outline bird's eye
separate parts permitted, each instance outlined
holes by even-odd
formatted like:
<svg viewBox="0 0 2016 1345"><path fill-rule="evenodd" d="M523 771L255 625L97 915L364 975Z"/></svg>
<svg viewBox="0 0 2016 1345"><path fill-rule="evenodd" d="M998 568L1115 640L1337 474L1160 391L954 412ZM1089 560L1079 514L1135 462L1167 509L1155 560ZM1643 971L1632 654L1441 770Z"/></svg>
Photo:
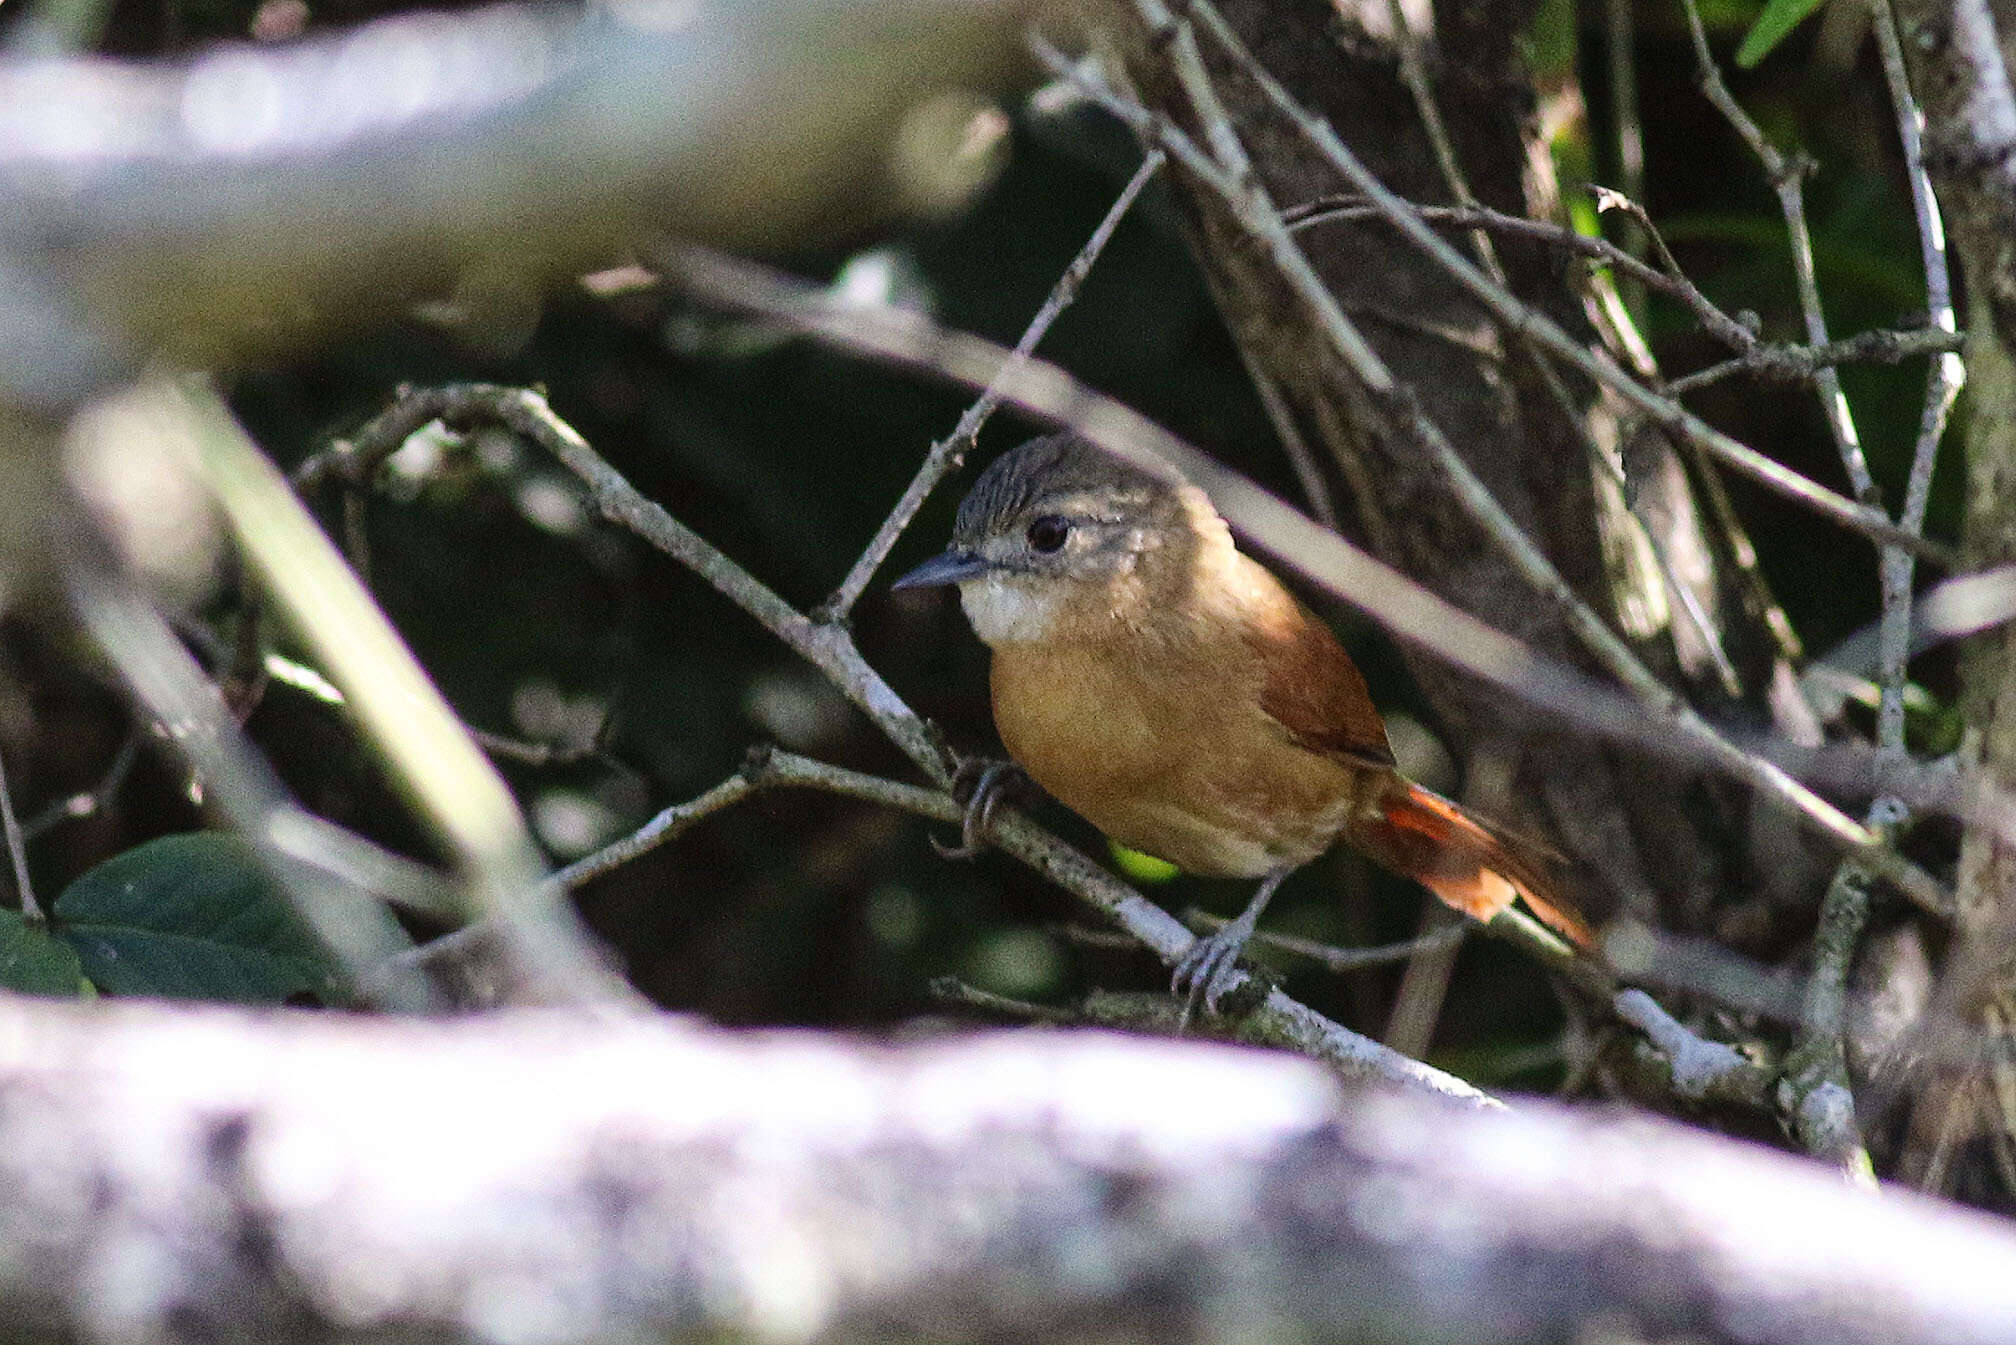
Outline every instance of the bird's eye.
<svg viewBox="0 0 2016 1345"><path fill-rule="evenodd" d="M1041 553L1054 553L1063 546L1069 535L1070 525L1066 520L1055 516L1042 516L1031 522L1027 529L1027 540L1033 549Z"/></svg>

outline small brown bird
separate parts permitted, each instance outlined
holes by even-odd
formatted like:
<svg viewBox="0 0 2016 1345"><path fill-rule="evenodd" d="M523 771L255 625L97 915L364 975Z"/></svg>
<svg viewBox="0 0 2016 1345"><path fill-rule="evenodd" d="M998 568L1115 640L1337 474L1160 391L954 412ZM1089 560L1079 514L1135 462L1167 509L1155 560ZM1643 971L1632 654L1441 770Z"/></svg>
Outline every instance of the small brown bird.
<svg viewBox="0 0 2016 1345"><path fill-rule="evenodd" d="M1582 947L1590 937L1533 849L1400 774L1362 676L1330 630L1265 569L1242 553L1204 493L1177 476L1143 471L1068 433L1031 440L989 465L959 508L950 548L896 581L896 588L957 584L970 624L991 649L994 720L1010 755L1035 781L1114 840L1203 876L1260 878L1260 887L1240 917L1195 945L1175 967L1175 987L1212 1011L1236 979L1236 960L1279 882L1339 839L1481 922L1522 897L1537 917Z"/></svg>

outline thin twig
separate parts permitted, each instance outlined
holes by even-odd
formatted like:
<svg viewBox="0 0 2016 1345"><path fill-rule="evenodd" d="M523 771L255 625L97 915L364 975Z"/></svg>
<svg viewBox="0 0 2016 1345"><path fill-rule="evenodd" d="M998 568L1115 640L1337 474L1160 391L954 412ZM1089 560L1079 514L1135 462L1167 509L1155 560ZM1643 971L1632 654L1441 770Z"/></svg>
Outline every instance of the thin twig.
<svg viewBox="0 0 2016 1345"><path fill-rule="evenodd" d="M1690 439L1760 484L1878 542L1904 545L1948 568L1955 562L1947 548L1907 535L1880 512L1848 500L1719 431L1674 402L1646 388L1603 352L1590 350L1552 321L1498 287L1386 188L1322 120L1307 113L1251 55L1212 5L1197 3L1189 9L1240 62L1269 98L1352 185L1509 328L1530 336L1585 375L1614 389L1671 435ZM1166 148L1191 172L1224 197L1263 240L1281 228L1278 214L1256 210L1255 185L1230 174L1173 125L1072 64L1038 41L1038 52L1045 62L1132 128ZM1349 324L1293 244L1274 248L1286 267L1284 276L1317 310L1333 339L1343 339L1338 323ZM1199 95L1215 101L1199 59L1184 56L1187 25L1175 25L1178 67L1189 66ZM1412 399L1389 375L1367 387L1385 401ZM1233 135L1222 118L1205 127L1214 153L1244 150L1218 143ZM1357 337L1348 358L1361 375L1378 357ZM1158 0L1139 0L1152 15L1168 16ZM1169 26L1151 17L1156 32Z"/></svg>
<svg viewBox="0 0 2016 1345"><path fill-rule="evenodd" d="M1806 221L1802 182L1810 166L1803 156L1793 160L1780 153L1730 93L1711 54L1695 0L1683 0L1701 90L1753 150L1777 195L1785 221L1799 300L1809 345L1820 348L1829 340L1817 282L1810 231ZM1866 506L1878 505L1878 493L1837 373L1831 366L1815 370L1814 385L1856 500Z"/></svg>
<svg viewBox="0 0 2016 1345"><path fill-rule="evenodd" d="M931 446L916 475L832 596L811 614L817 621L844 623L874 576L937 484L962 463L985 423L1002 401L998 392L990 387L969 407L946 438ZM1111 207L1065 271L1014 347L1016 359L1026 359L1062 312L1073 302L1083 281L1141 192L1166 162L1166 154L1152 147Z"/></svg>
<svg viewBox="0 0 2016 1345"><path fill-rule="evenodd" d="M1084 1015L1075 1009L1014 999L971 986L953 976L940 976L930 981L928 987L932 999L939 1004L972 1010L1012 1020L1066 1026L1084 1023Z"/></svg>
<svg viewBox="0 0 2016 1345"><path fill-rule="evenodd" d="M894 807L941 822L958 823L964 811L946 792L918 787L855 772L782 751L757 748L738 772L693 800L664 809L631 834L560 870L555 878L569 888L578 887L678 837L700 821L742 801L761 790L778 787L806 787Z"/></svg>
<svg viewBox="0 0 2016 1345"><path fill-rule="evenodd" d="M1587 235L1551 222L1533 220L1481 206L1439 206L1415 204L1414 208L1426 222L1489 231L1494 233L1531 240L1596 261L1685 306L1711 335L1739 353L1757 346L1757 338L1711 301L1682 274L1662 271L1603 238ZM1356 194L1323 196L1282 210L1285 221L1297 231L1334 220L1386 220L1385 212Z"/></svg>
<svg viewBox="0 0 2016 1345"><path fill-rule="evenodd" d="M25 834L18 821L4 769L4 760L0 760L0 828L4 828L5 842L8 850L20 913L27 923L38 926L46 923L46 916L35 896L27 865Z"/></svg>
<svg viewBox="0 0 2016 1345"><path fill-rule="evenodd" d="M1630 190L1621 191L1599 184L1589 184L1587 188L1595 201L1599 214L1620 210L1636 224L1656 255L1662 272L1675 283L1691 287L1683 269L1648 212L1638 199L1639 192ZM1756 344L1758 338L1750 327L1738 322L1726 338L1731 345L1741 348Z"/></svg>
<svg viewBox="0 0 2016 1345"><path fill-rule="evenodd" d="M1746 353L1673 380L1665 386L1669 396L1679 396L1739 373L1768 382L1803 384L1811 382L1820 370L1838 365L1860 363L1892 365L1928 354L1938 359L1951 357L1964 346L1964 336L1951 328L1934 327L1919 329L1879 329L1817 346L1786 344L1758 344Z"/></svg>
<svg viewBox="0 0 2016 1345"><path fill-rule="evenodd" d="M605 750L599 742L582 745L570 745L544 741L531 742L492 732L470 725L464 725L472 740L491 757L534 768L561 767L604 758Z"/></svg>
<svg viewBox="0 0 2016 1345"><path fill-rule="evenodd" d="M1919 238L1930 330L1959 342L1942 218L1924 162L1922 113L1913 99L1889 0L1871 0L1871 18L1896 118ZM1884 554L1882 572L1883 603L1879 682L1885 690L1878 717L1878 744L1902 751L1904 739L1902 688L1911 639L1911 598L1914 563L1912 556L1900 550ZM1927 375L1927 387L1899 522L1905 530L1922 531L1939 447L1953 403L1964 382L1965 368L1955 346L1933 356Z"/></svg>
<svg viewBox="0 0 2016 1345"><path fill-rule="evenodd" d="M1294 412L1273 376L1259 364L1246 342L1236 340L1233 344L1281 444L1313 515L1333 530L1341 526L1333 498L1316 456L1295 419Z"/></svg>
<svg viewBox="0 0 2016 1345"><path fill-rule="evenodd" d="M1274 948L1318 962L1334 974L1388 965L1408 959L1418 953L1453 947L1462 942L1471 929L1471 922L1465 921L1443 930L1390 944L1361 947L1342 947L1262 930L1254 932L1250 941L1254 945ZM1220 928L1229 922L1221 918L1198 910L1184 912L1184 922L1209 930Z"/></svg>
<svg viewBox="0 0 2016 1345"><path fill-rule="evenodd" d="M128 733L103 773L91 788L51 803L22 824L23 839L31 842L63 822L92 816L107 806L123 785L137 761L144 736L143 730L135 729Z"/></svg>
<svg viewBox="0 0 2016 1345"><path fill-rule="evenodd" d="M1873 1185L1874 1175L1860 1129L1846 1061L1847 984L1869 910L1868 876L1852 862L1839 866L1823 900L1813 941L1813 969L1804 1003L1799 1037L1788 1060L1785 1103L1796 1133L1809 1150L1842 1164L1855 1179ZM1951 301L1942 224L1923 163L1920 112L1911 94L1889 0L1870 0L1870 15L1899 132L1920 240L1932 329L1954 335L1956 323ZM1879 626L1878 752L1899 758L1905 753L1904 678L1911 645L1913 557L1901 548L1885 548L1881 560L1882 615ZM1939 440L1964 371L1956 353L1933 357L1900 522L1908 531L1922 530ZM1871 806L1871 826L1895 826L1906 812L1897 799L1881 795Z"/></svg>

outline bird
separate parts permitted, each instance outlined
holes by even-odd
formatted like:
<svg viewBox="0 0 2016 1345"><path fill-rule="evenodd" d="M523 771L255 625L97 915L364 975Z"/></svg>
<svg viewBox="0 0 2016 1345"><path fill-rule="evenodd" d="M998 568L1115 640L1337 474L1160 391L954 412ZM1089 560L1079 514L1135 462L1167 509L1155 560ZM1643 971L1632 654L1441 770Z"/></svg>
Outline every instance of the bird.
<svg viewBox="0 0 2016 1345"><path fill-rule="evenodd" d="M1281 880L1339 841L1481 922L1518 900L1569 942L1587 950L1593 939L1557 876L1558 857L1407 778L1399 769L1364 678L1334 634L1266 568L1241 551L1205 493L1170 469L1138 466L1068 431L1032 439L991 462L959 505L948 548L895 581L893 589L956 585L968 623L991 651L991 704L996 726L1011 758L1035 783L1120 845L1205 877L1260 880L1240 916L1194 943L1175 963L1172 989L1212 1015L1240 980L1237 962Z"/></svg>

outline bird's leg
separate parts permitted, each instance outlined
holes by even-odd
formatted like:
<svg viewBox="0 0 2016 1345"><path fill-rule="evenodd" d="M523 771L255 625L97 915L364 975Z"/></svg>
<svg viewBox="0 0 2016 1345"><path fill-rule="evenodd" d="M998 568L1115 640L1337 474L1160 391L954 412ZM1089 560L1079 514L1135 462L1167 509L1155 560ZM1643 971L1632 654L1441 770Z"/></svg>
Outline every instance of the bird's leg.
<svg viewBox="0 0 2016 1345"><path fill-rule="evenodd" d="M1200 1003L1208 1014L1216 1015L1220 999L1233 988L1240 974L1237 962L1273 894L1292 869L1283 866L1267 874L1241 915L1211 934L1199 937L1175 964L1172 977L1172 990L1186 999L1183 1021L1187 1024Z"/></svg>
<svg viewBox="0 0 2016 1345"><path fill-rule="evenodd" d="M933 848L943 857L949 859L972 859L984 850L994 813L1006 797L1017 791L1028 779L1013 761L969 758L961 762L953 784L954 797L966 794L960 844L950 847L931 837Z"/></svg>

